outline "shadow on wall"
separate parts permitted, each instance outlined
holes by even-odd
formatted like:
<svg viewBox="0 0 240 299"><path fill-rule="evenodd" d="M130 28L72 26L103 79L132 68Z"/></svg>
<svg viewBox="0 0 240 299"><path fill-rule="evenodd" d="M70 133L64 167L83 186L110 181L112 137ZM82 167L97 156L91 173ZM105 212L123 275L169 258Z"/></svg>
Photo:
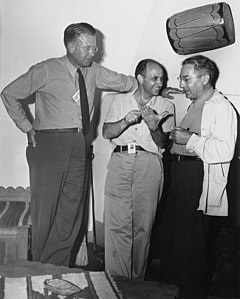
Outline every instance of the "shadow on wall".
<svg viewBox="0 0 240 299"><path fill-rule="evenodd" d="M97 129L99 124L100 118L101 109L100 108L101 105L102 91L98 89L96 89L94 100L93 108L94 110L93 117L91 121L91 126L90 130L91 134L90 138L92 143L97 137L98 133ZM103 34L100 30L96 29L96 39L98 47L98 51L95 55L94 57L94 61L99 64L100 64L104 61L105 53L105 46L104 41L105 39Z"/></svg>

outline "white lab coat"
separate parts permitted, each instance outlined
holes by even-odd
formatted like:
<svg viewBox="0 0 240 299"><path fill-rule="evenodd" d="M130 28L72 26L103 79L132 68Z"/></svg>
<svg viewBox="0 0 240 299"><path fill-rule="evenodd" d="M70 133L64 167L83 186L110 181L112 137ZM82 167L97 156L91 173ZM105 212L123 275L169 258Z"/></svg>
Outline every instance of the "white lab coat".
<svg viewBox="0 0 240 299"><path fill-rule="evenodd" d="M191 136L186 146L187 149L194 152L202 159L204 166L204 174L202 192L199 202L198 210L202 210L204 214L215 216L228 216L228 202L226 188L229 169L231 160L233 158L237 134L237 116L231 104L222 94L215 90L213 97L205 103L203 110L201 125L201 136L194 134Z"/></svg>

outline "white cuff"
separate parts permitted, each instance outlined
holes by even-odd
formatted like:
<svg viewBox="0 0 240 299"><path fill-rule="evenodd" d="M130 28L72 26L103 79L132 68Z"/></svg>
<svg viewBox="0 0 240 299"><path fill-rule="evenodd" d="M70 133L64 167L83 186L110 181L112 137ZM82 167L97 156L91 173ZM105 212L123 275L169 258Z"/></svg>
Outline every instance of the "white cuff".
<svg viewBox="0 0 240 299"><path fill-rule="evenodd" d="M195 134L192 134L186 145L186 149L190 151L194 151L194 147L196 143L200 138L200 137Z"/></svg>

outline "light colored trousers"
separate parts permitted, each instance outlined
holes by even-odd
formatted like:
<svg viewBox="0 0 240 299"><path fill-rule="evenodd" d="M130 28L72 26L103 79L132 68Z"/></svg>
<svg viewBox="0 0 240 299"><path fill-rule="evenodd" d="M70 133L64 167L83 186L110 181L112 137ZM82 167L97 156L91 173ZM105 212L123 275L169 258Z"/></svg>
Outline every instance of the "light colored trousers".
<svg viewBox="0 0 240 299"><path fill-rule="evenodd" d="M152 153L143 151L139 151L135 154L128 154L127 152L117 153L113 153L108 165L108 172L105 187L105 267L111 274L133 278L144 279L149 251L151 232L156 212L157 204L161 196L163 185L163 167L161 157Z"/></svg>

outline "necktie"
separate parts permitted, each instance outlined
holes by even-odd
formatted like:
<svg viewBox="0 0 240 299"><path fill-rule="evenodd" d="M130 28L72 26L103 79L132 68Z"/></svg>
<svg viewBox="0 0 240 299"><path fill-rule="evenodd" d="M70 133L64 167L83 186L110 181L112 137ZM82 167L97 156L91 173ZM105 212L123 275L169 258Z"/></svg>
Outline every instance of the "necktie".
<svg viewBox="0 0 240 299"><path fill-rule="evenodd" d="M83 134L86 135L89 130L90 124L89 108L87 95L85 83L82 73L80 69L77 69L77 71L79 75L79 80L80 98L81 110L82 116L82 120Z"/></svg>

